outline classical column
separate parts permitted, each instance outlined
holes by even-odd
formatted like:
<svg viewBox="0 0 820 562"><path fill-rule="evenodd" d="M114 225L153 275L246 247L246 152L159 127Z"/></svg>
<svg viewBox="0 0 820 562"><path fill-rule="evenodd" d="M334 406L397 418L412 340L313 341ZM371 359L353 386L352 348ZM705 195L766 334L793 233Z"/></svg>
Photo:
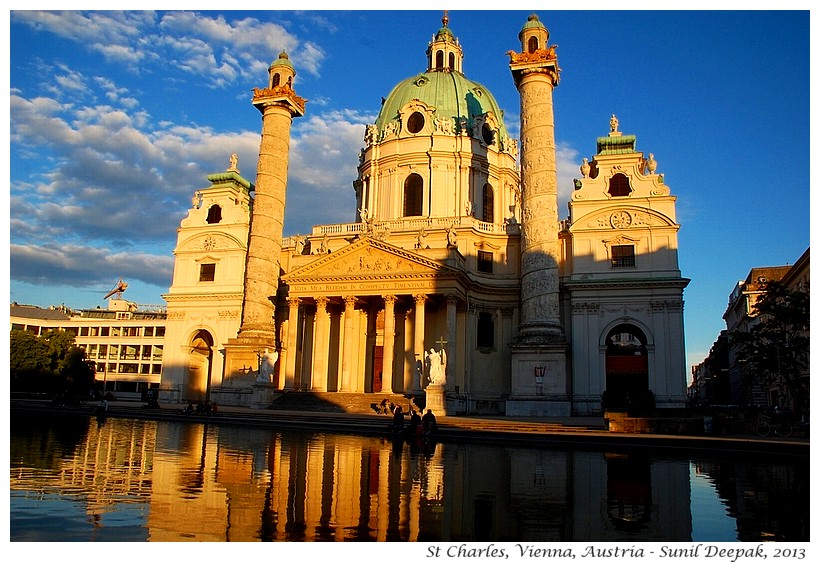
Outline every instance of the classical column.
<svg viewBox="0 0 820 562"><path fill-rule="evenodd" d="M296 95L291 86L295 71L286 54L282 53L269 69L268 88L254 88L253 105L262 113L262 129L246 262L241 323L237 337L226 342L226 377L234 376L240 373L262 348L277 348L274 318L276 297L279 283L279 268L286 195L290 132L293 118L304 114L305 100Z"/></svg>
<svg viewBox="0 0 820 562"><path fill-rule="evenodd" d="M531 15L519 34L522 52L510 51L510 70L520 95L521 225L521 281L519 330L510 348L511 370L511 393L506 405L506 414L512 416L523 415L566 416L571 414L571 401L567 391L567 342L560 319L559 302L559 271L560 251L557 197L557 173L552 92L559 82L559 69L554 45L548 46L549 33L536 15ZM536 386L535 372L547 372L542 389Z"/></svg>
<svg viewBox="0 0 820 562"><path fill-rule="evenodd" d="M385 295L384 300L385 304L383 352L382 384L383 390L387 384L387 390L394 392L396 391L393 379L394 348L395 338L395 304L398 298L394 295Z"/></svg>
<svg viewBox="0 0 820 562"><path fill-rule="evenodd" d="M267 336L273 332L273 316L279 277L279 265L285 208L290 134L292 119L304 114L304 101L295 94L291 87L283 83L270 88L254 90L253 104L262 114L262 130L246 267L242 321L238 339L255 334ZM282 53L279 60L271 64L270 73L279 72L295 76L287 56Z"/></svg>
<svg viewBox="0 0 820 562"><path fill-rule="evenodd" d="M405 380L405 392L412 392L421 390L421 378L423 371L424 358L425 310L426 295L422 294L418 294L413 296L415 304L414 317L414 354L416 362L412 373L408 373L410 381Z"/></svg>
<svg viewBox="0 0 820 562"><path fill-rule="evenodd" d="M343 350L341 372L341 380L339 386L339 390L345 392L349 392L353 390L352 364L353 360L355 335L354 330L354 320L356 296L347 296L343 298L345 303L344 316Z"/></svg>
<svg viewBox="0 0 820 562"><path fill-rule="evenodd" d="M327 309L328 297L316 297L315 345L312 366L311 389L318 391L327 391L329 344L329 328L330 320L329 313Z"/></svg>
<svg viewBox="0 0 820 562"><path fill-rule="evenodd" d="M552 91L559 82L559 70L554 46L547 47L549 33L533 14L518 37L522 40L522 53L511 52L510 67L515 84L520 94L522 211L521 228L521 323L519 329L519 339L532 343L564 338L559 315L558 271L559 253L559 227L557 197L557 174Z"/></svg>
<svg viewBox="0 0 820 562"><path fill-rule="evenodd" d="M294 390L295 372L297 360L297 346L300 298L291 297L287 299L288 307L287 348L284 377L284 390Z"/></svg>
<svg viewBox="0 0 820 562"><path fill-rule="evenodd" d="M456 341L457 337L456 328L456 317L458 298L454 295L448 295L446 303L446 329L447 333L446 338L447 342L446 347L447 358L445 374L447 386L452 388L457 381L455 380L456 366Z"/></svg>

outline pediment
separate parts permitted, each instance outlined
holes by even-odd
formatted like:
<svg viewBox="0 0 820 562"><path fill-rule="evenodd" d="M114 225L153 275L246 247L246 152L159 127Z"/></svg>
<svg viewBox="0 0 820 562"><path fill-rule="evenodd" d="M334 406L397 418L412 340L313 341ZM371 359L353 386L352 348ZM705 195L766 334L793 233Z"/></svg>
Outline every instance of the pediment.
<svg viewBox="0 0 820 562"><path fill-rule="evenodd" d="M413 252L370 238L365 238L356 241L341 249L322 257L283 276L282 280L289 284L322 281L343 280L348 281L382 279L435 278L459 276L460 271L437 261L431 260Z"/></svg>
<svg viewBox="0 0 820 562"><path fill-rule="evenodd" d="M196 234L187 238L179 243L175 251L178 253L183 252L194 252L224 250L246 249L246 245L241 242L238 238L229 234L211 231Z"/></svg>
<svg viewBox="0 0 820 562"><path fill-rule="evenodd" d="M647 228L677 226L669 217L653 209L634 207L619 206L594 210L573 221L569 231L596 229L625 230L633 228Z"/></svg>

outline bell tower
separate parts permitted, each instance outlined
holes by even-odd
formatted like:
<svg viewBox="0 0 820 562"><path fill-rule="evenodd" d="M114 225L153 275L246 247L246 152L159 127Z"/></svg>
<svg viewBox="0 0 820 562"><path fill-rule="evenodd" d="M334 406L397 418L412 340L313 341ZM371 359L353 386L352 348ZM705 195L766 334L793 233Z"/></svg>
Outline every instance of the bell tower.
<svg viewBox="0 0 820 562"><path fill-rule="evenodd" d="M518 334L512 345L512 393L507 405L507 415L569 415L570 409L567 370L567 344L560 319L559 304L559 226L557 202L557 173L552 92L559 82L559 69L554 46L548 46L549 32L533 13L520 31L521 53L509 52L512 77L520 95L521 187L521 313Z"/></svg>
<svg viewBox="0 0 820 562"><path fill-rule="evenodd" d="M225 380L240 377L258 369L258 356L261 350L278 348L274 318L280 268L279 260L281 249L286 195L290 132L293 118L304 115L306 101L294 93L293 82L296 72L286 53L282 52L269 68L269 80L266 88L254 88L252 104L262 113L262 129L245 276L241 323L238 335L225 345Z"/></svg>

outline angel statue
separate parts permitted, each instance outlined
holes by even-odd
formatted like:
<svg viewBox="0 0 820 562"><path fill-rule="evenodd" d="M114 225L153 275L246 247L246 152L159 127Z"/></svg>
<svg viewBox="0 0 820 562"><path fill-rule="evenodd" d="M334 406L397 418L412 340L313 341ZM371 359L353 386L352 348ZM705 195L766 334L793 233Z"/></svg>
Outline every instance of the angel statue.
<svg viewBox="0 0 820 562"><path fill-rule="evenodd" d="M266 348L262 354L258 353L257 355L259 359L259 369L257 377L257 382L267 382L272 383L274 375L274 368L279 356L278 352L274 351L270 351Z"/></svg>
<svg viewBox="0 0 820 562"><path fill-rule="evenodd" d="M446 385L446 351L442 348L438 353L432 347L429 352L425 352L425 362L427 366L430 384L441 385Z"/></svg>

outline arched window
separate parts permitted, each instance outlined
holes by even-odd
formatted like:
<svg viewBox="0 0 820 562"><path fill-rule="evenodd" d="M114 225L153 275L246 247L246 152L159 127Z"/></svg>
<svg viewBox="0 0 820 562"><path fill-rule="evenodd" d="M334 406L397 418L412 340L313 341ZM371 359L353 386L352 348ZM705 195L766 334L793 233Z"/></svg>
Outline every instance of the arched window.
<svg viewBox="0 0 820 562"><path fill-rule="evenodd" d="M455 54L453 53L449 53L449 67L450 71L455 70Z"/></svg>
<svg viewBox="0 0 820 562"><path fill-rule="evenodd" d="M404 216L418 216L422 215L423 185L423 181L420 175L413 173L408 176L404 184Z"/></svg>
<svg viewBox="0 0 820 562"><path fill-rule="evenodd" d="M437 70L441 70L444 66L444 55L443 51L437 51L436 56L436 68Z"/></svg>
<svg viewBox="0 0 820 562"><path fill-rule="evenodd" d="M608 193L611 197L624 197L629 195L632 191L629 182L628 177L622 173L615 173L610 180Z"/></svg>
<svg viewBox="0 0 820 562"><path fill-rule="evenodd" d="M420 132L423 128L425 123L425 119L422 113L417 111L412 113L409 117L407 121L407 128L410 133L415 134Z"/></svg>
<svg viewBox="0 0 820 562"><path fill-rule="evenodd" d="M220 222L222 218L221 215L221 208L218 204L214 204L209 208L208 213L206 220L207 224L216 224Z"/></svg>
<svg viewBox="0 0 820 562"><path fill-rule="evenodd" d="M481 350L490 351L494 346L494 328L493 315L488 312L479 312L477 320L477 347Z"/></svg>
<svg viewBox="0 0 820 562"><path fill-rule="evenodd" d="M483 185L482 206L482 221L491 223L494 222L494 194L492 186L488 183Z"/></svg>
<svg viewBox="0 0 820 562"><path fill-rule="evenodd" d="M533 36L531 36L528 41L528 52L530 53L534 53L537 49L538 51L538 41L537 37Z"/></svg>
<svg viewBox="0 0 820 562"><path fill-rule="evenodd" d="M274 73L273 77L272 78L272 82L271 87L275 87L280 85L281 78L279 73Z"/></svg>

